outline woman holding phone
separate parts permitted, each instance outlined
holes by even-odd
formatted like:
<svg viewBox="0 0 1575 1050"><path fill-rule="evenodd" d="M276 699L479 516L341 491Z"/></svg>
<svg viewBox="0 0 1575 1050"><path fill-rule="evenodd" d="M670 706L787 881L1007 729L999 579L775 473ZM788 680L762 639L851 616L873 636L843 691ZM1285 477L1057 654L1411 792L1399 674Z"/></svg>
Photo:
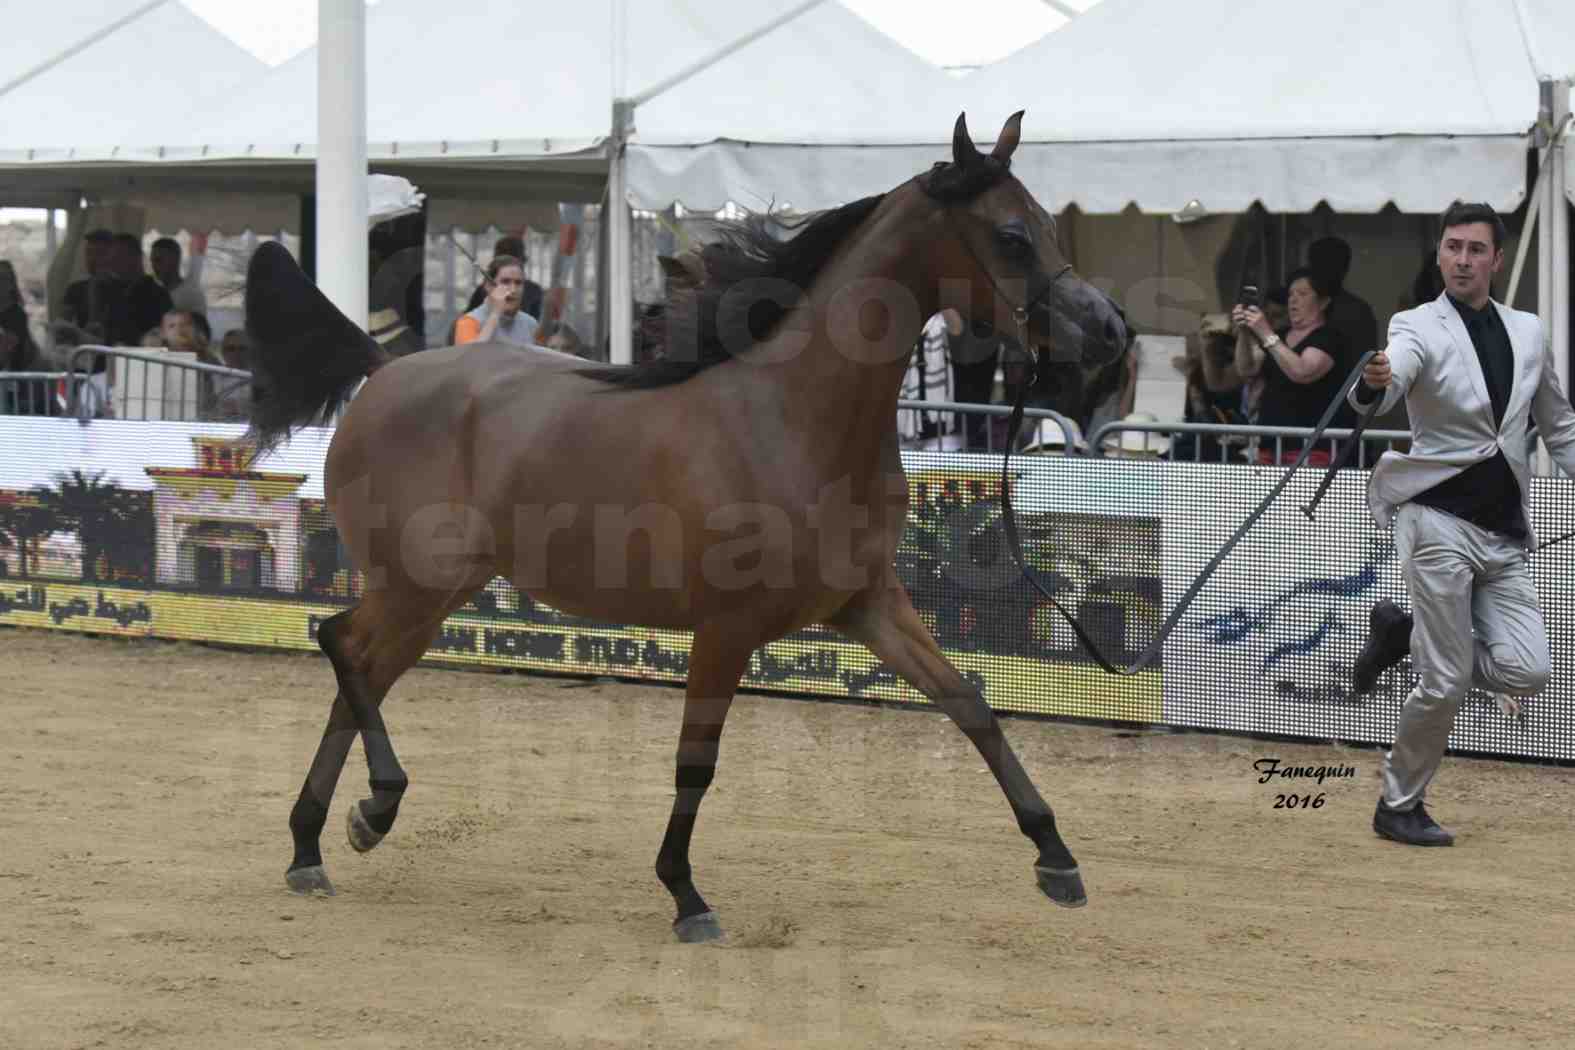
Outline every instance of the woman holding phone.
<svg viewBox="0 0 1575 1050"><path fill-rule="evenodd" d="M1325 322L1330 294L1311 270L1303 267L1291 273L1287 287L1288 324L1276 332L1257 303L1237 303L1232 311L1232 323L1252 336L1237 342L1236 367L1247 380L1261 376L1262 386L1257 423L1264 426L1314 427L1334 399L1353 363L1345 339ZM1260 464L1292 464L1302 451L1301 438L1285 438L1277 455L1272 438L1259 451ZM1307 465L1327 467L1333 458L1329 449L1319 448L1310 452ZM1344 428L1354 423L1354 412L1344 405L1330 425Z"/></svg>

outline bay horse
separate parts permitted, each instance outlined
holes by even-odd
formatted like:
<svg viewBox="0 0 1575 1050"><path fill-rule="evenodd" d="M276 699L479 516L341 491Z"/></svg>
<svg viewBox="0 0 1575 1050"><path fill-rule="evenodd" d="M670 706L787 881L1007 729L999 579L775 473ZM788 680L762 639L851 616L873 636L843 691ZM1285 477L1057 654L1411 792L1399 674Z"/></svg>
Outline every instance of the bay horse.
<svg viewBox="0 0 1575 1050"><path fill-rule="evenodd" d="M909 499L894 428L899 382L922 321L944 307L1017 325L1028 344L1098 363L1126 348L1126 329L1113 304L1062 261L1053 220L1009 171L1022 113L1009 118L989 155L975 148L961 115L955 125L950 159L894 189L805 219L790 239L774 237L759 218L730 226L704 253L703 278L671 290L663 310L665 355L637 366L600 366L562 353L480 344L390 358L316 289L282 247L264 243L248 265L245 312L256 380L250 435L264 451L298 427L327 422L347 403L325 458L324 490L343 542L366 581L360 601L322 623L317 638L338 679L328 723L289 819L295 848L286 883L295 892L333 894L318 840L353 737L360 733L370 773L370 796L348 807L347 836L364 853L390 832L408 784L380 710L384 696L436 638L444 621L498 575L552 608L604 621L693 631L676 765L675 798L654 869L676 904L675 935L685 942L719 939L722 924L696 888L688 855L700 803L713 778L725 717L754 649L810 624L825 624L864 646L949 716L982 754L1036 853L1037 886L1060 906L1087 902L1077 863L981 694L949 662L918 616L893 567Z"/></svg>

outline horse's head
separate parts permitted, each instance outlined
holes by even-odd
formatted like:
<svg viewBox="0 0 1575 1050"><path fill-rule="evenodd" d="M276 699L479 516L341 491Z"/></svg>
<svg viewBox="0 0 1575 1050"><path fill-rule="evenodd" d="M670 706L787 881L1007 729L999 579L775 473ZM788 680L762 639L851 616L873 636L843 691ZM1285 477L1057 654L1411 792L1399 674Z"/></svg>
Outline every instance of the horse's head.
<svg viewBox="0 0 1575 1050"><path fill-rule="evenodd" d="M1055 220L1010 172L1010 157L1019 143L1021 111L1009 117L989 155L974 147L962 114L954 127L952 163L938 165L920 181L926 193L942 206L941 220L946 233L937 245L942 304L978 322L987 320L1053 360L1098 365L1111 362L1126 350L1129 335L1122 311L1106 295L1077 276L1060 251Z"/></svg>

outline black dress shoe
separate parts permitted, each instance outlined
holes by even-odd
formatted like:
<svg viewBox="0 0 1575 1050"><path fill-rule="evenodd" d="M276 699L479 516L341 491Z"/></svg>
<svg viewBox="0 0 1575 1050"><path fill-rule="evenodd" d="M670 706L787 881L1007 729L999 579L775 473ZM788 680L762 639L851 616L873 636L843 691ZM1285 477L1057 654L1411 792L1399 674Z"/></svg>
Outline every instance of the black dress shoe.
<svg viewBox="0 0 1575 1050"><path fill-rule="evenodd" d="M1352 684L1354 692L1361 694L1371 691L1382 673L1397 664L1410 653L1410 637L1413 624L1413 617L1392 601L1382 600L1374 605L1370 613L1370 628L1368 637L1352 669Z"/></svg>
<svg viewBox="0 0 1575 1050"><path fill-rule="evenodd" d="M1380 799L1373 820L1373 829L1380 837L1405 844L1421 846L1453 846L1454 835L1437 824L1425 810L1425 806L1419 803L1412 810L1404 811L1389 809Z"/></svg>

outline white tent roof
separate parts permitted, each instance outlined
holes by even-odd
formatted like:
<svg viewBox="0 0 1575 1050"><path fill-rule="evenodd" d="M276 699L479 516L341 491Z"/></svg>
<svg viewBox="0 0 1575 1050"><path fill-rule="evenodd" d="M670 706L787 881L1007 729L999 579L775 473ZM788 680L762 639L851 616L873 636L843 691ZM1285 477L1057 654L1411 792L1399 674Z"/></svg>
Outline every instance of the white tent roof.
<svg viewBox="0 0 1575 1050"><path fill-rule="evenodd" d="M1052 196L1092 211L1114 211L1133 201L1150 211L1176 211L1194 199L1211 211L1239 211L1258 199L1273 211L1306 211L1325 200L1338 210L1375 211L1392 201L1405 211L1438 211L1458 197L1488 201L1508 211L1524 196L1526 134L1537 118L1538 74L1528 54L1528 38L1561 73L1575 67L1575 6L1559 0L1521 0L1531 23L1523 34L1514 0L1419 5L1412 0L1329 0L1313 7L1289 0L1242 5L1221 0L1108 0L1067 27L979 74L968 87L976 106L1026 108L1054 118L1052 125L1034 121L1016 166L1022 174L1053 189Z"/></svg>
<svg viewBox="0 0 1575 1050"><path fill-rule="evenodd" d="M859 158L871 146L947 141L956 115L954 78L923 61L834 0L829 0L636 108L629 160L630 196L635 203L659 209L676 200L695 209L716 209L731 199L757 208L770 201L807 209L831 206L870 193L883 192L930 163L894 175L878 164L865 176ZM931 161L945 157L933 147L925 153Z"/></svg>
<svg viewBox="0 0 1575 1050"><path fill-rule="evenodd" d="M367 14L367 152L376 169L404 175L429 194L434 225L482 226L510 201L596 199L605 170L614 94L635 95L666 82L797 7L779 0L640 0L626 3L626 56L615 62L612 0L565 5L549 0L481 0L435 13L432 0L384 0ZM198 224L222 228L292 226L297 194L311 191L317 116L316 48L229 90L146 111L140 121L65 120L49 139L59 149L34 149L9 135L0 138L0 165L29 182L115 188L171 216L186 202ZM703 71L639 108L635 123L655 142L773 134L857 143L880 133L892 113L949 79L833 1L826 0L733 55L724 75Z"/></svg>
<svg viewBox="0 0 1575 1050"><path fill-rule="evenodd" d="M1514 0L1420 5L1413 0L1329 0L1311 9L1299 0L1266 0L1249 6L1223 0L1105 0L1076 20L996 64L889 109L885 123L853 145L844 140L749 132L741 122L730 138L672 135L653 141L647 121L636 116L640 134L630 152L630 193L648 207L676 197L703 207L740 194L820 208L889 188L936 160L958 108L967 110L975 138L991 140L1009 112L1027 109L1014 169L1049 208L1075 204L1087 212L1116 212L1133 203L1150 212L1177 211L1194 199L1212 211L1241 211L1258 199L1274 211L1307 211L1323 200L1340 211L1377 211L1392 201L1406 211L1437 211L1459 196L1512 208L1524 197L1527 133L1537 117L1537 65L1559 77L1575 71L1575 5L1564 0L1521 0L1531 23L1523 35ZM711 72L718 83L741 81L742 56ZM799 123L823 111L818 98ZM685 97L683 106L701 107L706 99Z"/></svg>
<svg viewBox="0 0 1575 1050"><path fill-rule="evenodd" d="M200 95L224 96L235 84L260 76L267 67L179 3L169 1L121 27L0 96L0 155L30 150L56 151L80 145L84 138L107 139L112 145L125 130L187 112ZM9 32L0 39L0 83L7 83L143 7L143 0L49 0L20 25L12 18Z"/></svg>
<svg viewBox="0 0 1575 1050"><path fill-rule="evenodd" d="M628 2L622 84L616 86L611 0L591 0L567 6L554 0L487 0L444 8L429 0L384 0L367 14L367 140L371 158L545 159L597 150L610 132L612 99L657 84L783 14L782 0L643 0ZM79 113L67 126L74 159L139 159L155 162L298 159L315 155L318 51L314 47L231 92L211 93L134 121L84 127ZM819 101L822 84L788 83L772 69L779 61L797 65L806 49L824 50L812 68L829 77L840 60L854 66L880 58L867 69L837 72L838 81L870 87L889 74L910 85L927 65L835 3L825 0L834 16L807 35L792 24L753 46L752 54L763 64L749 73L770 80L778 93L748 92L763 108L729 106L719 97L699 120L682 128L715 137L743 119L747 128L774 127L791 116L793 128L806 127L809 106L821 122L847 123ZM860 129L879 129L873 109L859 108ZM736 81L711 84L722 95L750 86ZM860 44L826 38L833 31L857 33ZM39 145L8 134L0 148Z"/></svg>

